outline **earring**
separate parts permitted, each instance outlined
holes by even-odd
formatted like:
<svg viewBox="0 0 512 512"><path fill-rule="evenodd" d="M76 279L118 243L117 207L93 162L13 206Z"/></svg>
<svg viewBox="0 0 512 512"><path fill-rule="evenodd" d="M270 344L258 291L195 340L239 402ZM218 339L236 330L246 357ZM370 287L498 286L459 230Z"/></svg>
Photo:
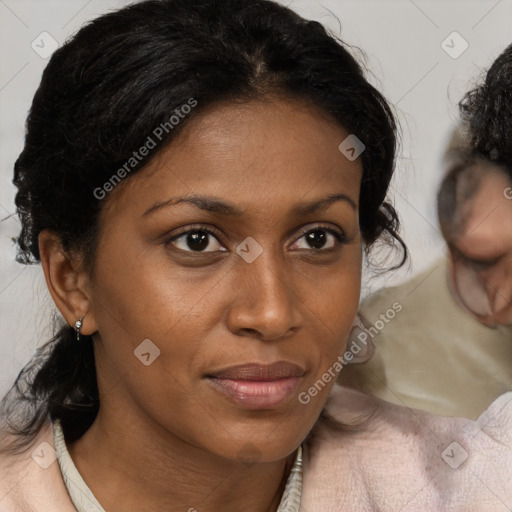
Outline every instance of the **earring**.
<svg viewBox="0 0 512 512"><path fill-rule="evenodd" d="M84 317L81 318L75 322L75 328L77 335L77 342L81 341L80 340L80 337L82 325L82 322Z"/></svg>

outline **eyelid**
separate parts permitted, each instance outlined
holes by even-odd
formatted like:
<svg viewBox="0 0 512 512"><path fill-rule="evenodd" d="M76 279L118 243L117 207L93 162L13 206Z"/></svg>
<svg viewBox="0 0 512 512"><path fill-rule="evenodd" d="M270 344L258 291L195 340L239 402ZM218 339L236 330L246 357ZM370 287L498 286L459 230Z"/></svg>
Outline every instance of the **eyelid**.
<svg viewBox="0 0 512 512"><path fill-rule="evenodd" d="M496 257L488 260L479 260L468 257L460 252L460 255L464 261L468 264L472 266L477 266L485 268L488 268L494 265L500 260L501 256Z"/></svg>
<svg viewBox="0 0 512 512"><path fill-rule="evenodd" d="M304 227L299 228L299 232L292 242L293 244L305 235L316 230L323 230L333 235L339 244L341 244L346 241L346 236L343 230L334 228L333 226L322 223L311 223ZM202 231L210 234L217 238L220 244L226 245L222 242L223 235L215 228L206 224L193 224L189 226L171 236L166 238L165 243L167 245L173 241L191 232ZM212 253L218 251L182 251L192 253L203 254ZM319 252L328 252L329 249L310 249L308 250Z"/></svg>
<svg viewBox="0 0 512 512"><path fill-rule="evenodd" d="M222 238L223 236L221 232L212 226L205 224L194 224L187 226L180 231L174 234L166 240L171 241L191 232L203 231L213 235L218 238Z"/></svg>
<svg viewBox="0 0 512 512"><path fill-rule="evenodd" d="M195 232L200 231L205 232L215 237L223 246L225 245L222 240L223 236L222 233L215 228L209 225L205 224L193 224L188 226L187 226L182 230L172 235L165 238L165 246L169 245L172 242L191 232ZM199 254L204 254L213 253L219 251L184 251L176 247L175 249L184 253Z"/></svg>
<svg viewBox="0 0 512 512"><path fill-rule="evenodd" d="M338 242L342 242L346 240L346 235L344 231L340 229L337 229L329 225L322 223L314 223L308 225L309 227L300 228L298 235L293 243L305 235L313 231L320 229L326 231L335 236Z"/></svg>

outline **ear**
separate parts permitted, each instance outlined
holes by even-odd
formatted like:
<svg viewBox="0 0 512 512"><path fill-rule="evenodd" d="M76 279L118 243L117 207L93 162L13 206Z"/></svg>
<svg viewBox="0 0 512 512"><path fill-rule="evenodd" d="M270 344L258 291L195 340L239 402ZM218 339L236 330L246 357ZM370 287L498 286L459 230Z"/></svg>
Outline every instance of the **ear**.
<svg viewBox="0 0 512 512"><path fill-rule="evenodd" d="M356 364L365 362L370 359L373 355L375 348L373 344L371 334L368 330L371 324L361 313L358 313L355 318L352 328L349 334L346 350L352 352L355 356L351 359L350 364Z"/></svg>
<svg viewBox="0 0 512 512"><path fill-rule="evenodd" d="M94 333L97 329L92 308L92 300L89 292L90 286L89 277L83 269L82 260L69 254L64 250L60 237L47 229L40 233L38 238L41 261L47 286L55 304L69 325L74 327L76 321L85 316L83 320L81 332L86 335Z"/></svg>

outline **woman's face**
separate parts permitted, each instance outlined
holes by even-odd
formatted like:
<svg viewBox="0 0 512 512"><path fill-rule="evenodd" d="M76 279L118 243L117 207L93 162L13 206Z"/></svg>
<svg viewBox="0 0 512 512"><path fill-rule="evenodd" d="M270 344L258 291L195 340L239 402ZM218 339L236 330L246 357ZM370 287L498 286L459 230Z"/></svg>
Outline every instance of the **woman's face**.
<svg viewBox="0 0 512 512"><path fill-rule="evenodd" d="M361 272L361 242L357 217L362 166L359 158L350 162L337 147L350 134L304 103L282 100L221 105L191 120L179 137L144 169L111 192L101 216L99 241L90 291L90 308L86 318L97 331L94 338L102 412L114 411L120 425L136 417L156 432L228 459L271 461L285 457L297 447L315 423L335 380L332 368L343 350L358 307ZM307 392L316 383L321 392Z"/></svg>

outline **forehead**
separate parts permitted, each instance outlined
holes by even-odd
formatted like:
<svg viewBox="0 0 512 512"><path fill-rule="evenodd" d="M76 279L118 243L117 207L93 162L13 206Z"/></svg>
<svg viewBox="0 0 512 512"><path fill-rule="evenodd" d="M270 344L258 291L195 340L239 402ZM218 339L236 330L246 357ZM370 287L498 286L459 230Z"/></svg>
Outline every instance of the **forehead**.
<svg viewBox="0 0 512 512"><path fill-rule="evenodd" d="M504 172L497 168L488 167L481 176L477 190L471 198L462 206L460 214L463 219L463 226L455 244L457 248L467 255L475 259L482 258L498 257L504 253L512 250L512 201L506 197L506 189L511 186L511 181Z"/></svg>
<svg viewBox="0 0 512 512"><path fill-rule="evenodd" d="M163 149L147 167L131 178L119 198L117 208L164 199L167 194L203 192L230 198L233 202L242 201L249 207L259 208L263 197L266 205L294 198L306 198L311 194L317 195L323 192L341 190L350 194L357 205L362 171L361 158L351 161L337 148L349 133L321 110L296 100L274 98L242 103L226 103L210 108L188 122L181 133L167 148Z"/></svg>

